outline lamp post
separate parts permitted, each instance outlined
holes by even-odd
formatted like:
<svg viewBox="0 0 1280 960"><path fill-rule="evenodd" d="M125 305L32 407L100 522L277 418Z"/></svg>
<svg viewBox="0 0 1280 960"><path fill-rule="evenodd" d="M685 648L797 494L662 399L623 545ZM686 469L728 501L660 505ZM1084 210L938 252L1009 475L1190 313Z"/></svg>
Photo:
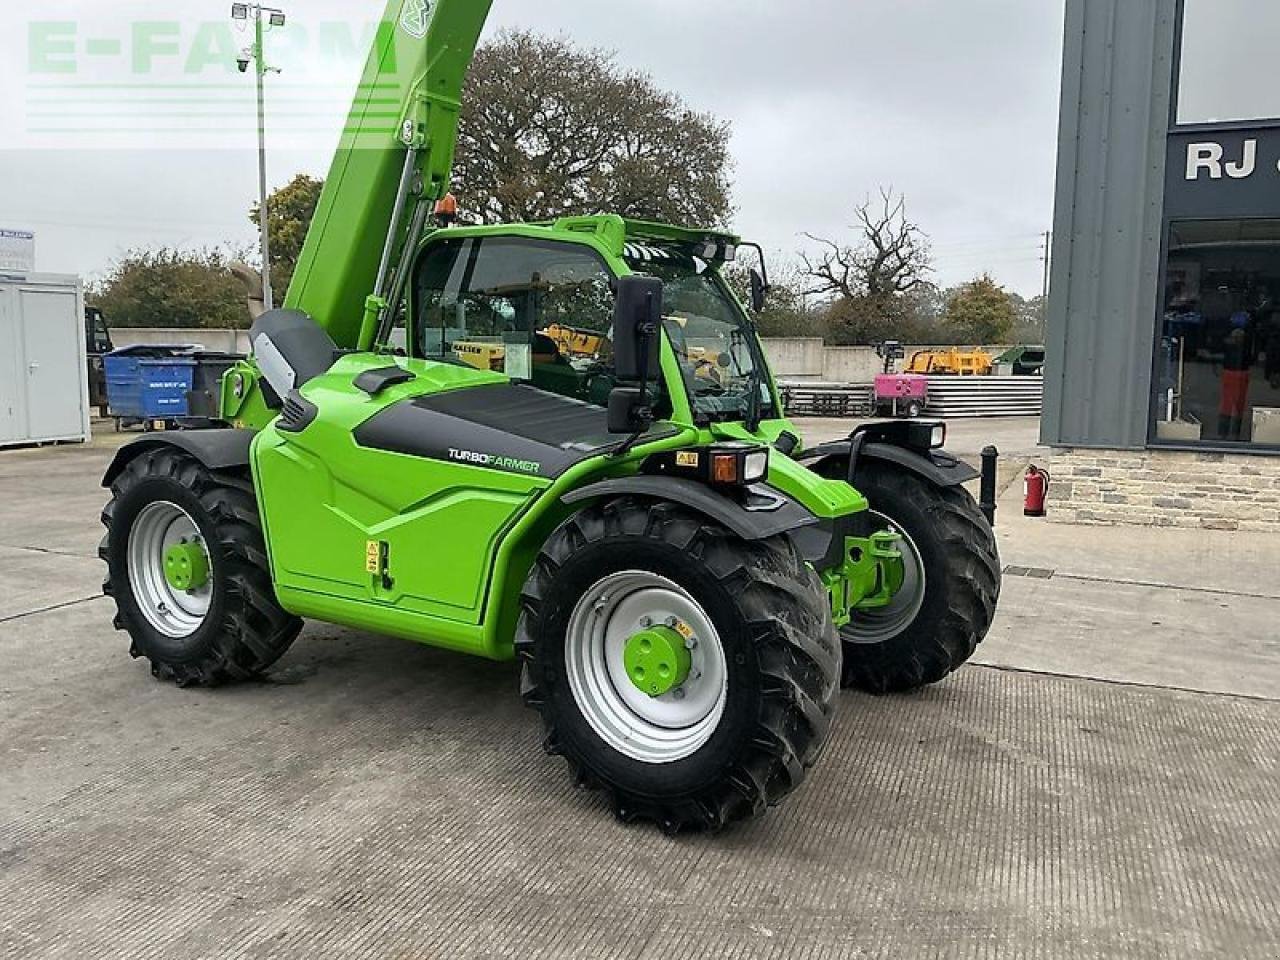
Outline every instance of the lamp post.
<svg viewBox="0 0 1280 960"><path fill-rule="evenodd" d="M264 14L270 27L284 27L287 21L284 11L256 4L234 3L230 14L234 20L246 21L252 17L254 21L254 44L242 53L238 61L239 70L246 73L251 62L255 66L257 97L260 208L260 241L263 264L262 269L264 308L269 311L275 307L271 279L269 221L266 160L265 117L265 77L268 72L280 73L278 69L268 68L264 54Z"/></svg>

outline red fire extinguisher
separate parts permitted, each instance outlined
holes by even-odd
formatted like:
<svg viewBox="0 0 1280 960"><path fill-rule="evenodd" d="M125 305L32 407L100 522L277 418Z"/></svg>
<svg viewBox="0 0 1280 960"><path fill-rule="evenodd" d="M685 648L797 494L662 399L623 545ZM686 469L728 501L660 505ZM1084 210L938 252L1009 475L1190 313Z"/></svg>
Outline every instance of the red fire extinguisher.
<svg viewBox="0 0 1280 960"><path fill-rule="evenodd" d="M1047 499L1051 482L1051 478L1049 472L1033 465L1028 470L1025 477L1025 495L1024 514L1028 517L1045 517L1047 513Z"/></svg>

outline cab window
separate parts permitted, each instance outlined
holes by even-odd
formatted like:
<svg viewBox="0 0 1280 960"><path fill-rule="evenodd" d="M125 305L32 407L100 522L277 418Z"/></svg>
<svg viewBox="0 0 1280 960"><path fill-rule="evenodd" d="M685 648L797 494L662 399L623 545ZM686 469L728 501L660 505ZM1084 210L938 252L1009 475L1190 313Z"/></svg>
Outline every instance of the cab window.
<svg viewBox="0 0 1280 960"><path fill-rule="evenodd" d="M614 300L612 277L600 256L580 245L512 238L471 238L445 241L430 248L420 262L416 274L414 340L415 354L423 358L495 371L547 390L604 406L613 386L611 330Z"/></svg>

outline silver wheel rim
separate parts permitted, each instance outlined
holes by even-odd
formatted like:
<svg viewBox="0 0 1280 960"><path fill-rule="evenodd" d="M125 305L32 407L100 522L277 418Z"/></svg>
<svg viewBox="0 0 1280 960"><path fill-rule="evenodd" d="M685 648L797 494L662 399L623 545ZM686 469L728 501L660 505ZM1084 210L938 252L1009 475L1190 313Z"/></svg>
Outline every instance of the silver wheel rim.
<svg viewBox="0 0 1280 960"><path fill-rule="evenodd" d="M844 632L844 638L855 643L878 644L892 639L907 629L920 613L925 600L927 583L920 552L913 539L897 524L887 517L875 511L870 512L878 529L889 529L901 536L900 548L904 562L904 578L902 587L888 606L879 609L855 612L851 622Z"/></svg>
<svg viewBox="0 0 1280 960"><path fill-rule="evenodd" d="M204 586L191 592L179 591L170 585L165 575L165 555L170 548L185 541L205 544L196 522L183 509L170 502L155 502L146 506L135 519L129 534L127 558L130 583L136 604L149 623L163 635L177 639L188 637L199 629L209 611L213 593L213 562L210 556L210 576ZM210 553L205 545L206 557Z"/></svg>
<svg viewBox="0 0 1280 960"><path fill-rule="evenodd" d="M693 755L711 739L723 716L728 694L728 668L722 642L709 616L691 595L672 581L647 571L626 571L601 579L586 591L570 616L565 643L565 662L570 690L587 723L611 748L632 759L651 764L673 763ZM692 670L683 686L660 697L650 697L632 684L624 664L624 648L631 637L652 625L676 622L692 631Z"/></svg>

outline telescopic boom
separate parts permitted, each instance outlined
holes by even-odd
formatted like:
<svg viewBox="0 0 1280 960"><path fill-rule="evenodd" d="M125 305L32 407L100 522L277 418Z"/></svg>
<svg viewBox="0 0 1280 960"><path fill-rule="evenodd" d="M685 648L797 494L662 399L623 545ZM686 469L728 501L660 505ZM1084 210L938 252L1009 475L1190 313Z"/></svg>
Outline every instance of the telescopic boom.
<svg viewBox="0 0 1280 960"><path fill-rule="evenodd" d="M285 307L306 312L329 333L339 348L371 348L378 326L403 292L413 239L420 234L436 201L448 192L456 144L463 86L493 0L389 0L318 206L286 298Z"/></svg>

